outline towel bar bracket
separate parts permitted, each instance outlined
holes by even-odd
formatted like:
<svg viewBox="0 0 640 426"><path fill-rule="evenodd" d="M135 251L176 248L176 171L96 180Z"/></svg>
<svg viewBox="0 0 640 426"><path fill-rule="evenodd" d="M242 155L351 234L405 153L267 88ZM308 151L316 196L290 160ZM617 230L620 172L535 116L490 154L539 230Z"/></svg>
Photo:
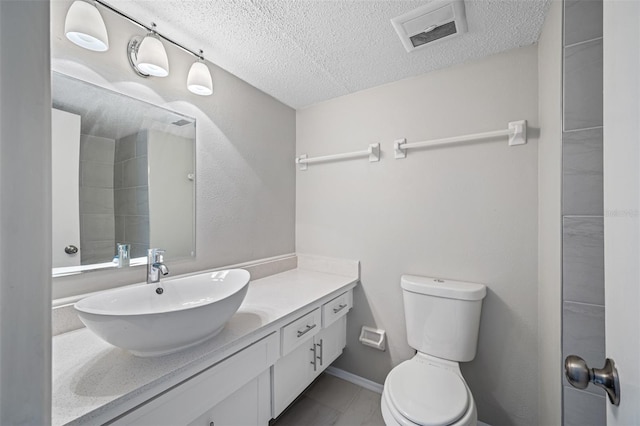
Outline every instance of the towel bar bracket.
<svg viewBox="0 0 640 426"><path fill-rule="evenodd" d="M527 120L521 120L519 121L509 122L508 127L511 132L509 136L509 146L523 145L527 143L527 136L526 132L527 128Z"/></svg>
<svg viewBox="0 0 640 426"><path fill-rule="evenodd" d="M399 139L394 141L394 155L395 159L399 159L406 158L406 148L403 148L403 145L406 144L406 140L404 137L403 139Z"/></svg>
<svg viewBox="0 0 640 426"><path fill-rule="evenodd" d="M299 161L302 160L306 160L307 158L307 154L303 154L296 158L296 163L298 164L299 168L299 170L307 170L308 166L306 161Z"/></svg>

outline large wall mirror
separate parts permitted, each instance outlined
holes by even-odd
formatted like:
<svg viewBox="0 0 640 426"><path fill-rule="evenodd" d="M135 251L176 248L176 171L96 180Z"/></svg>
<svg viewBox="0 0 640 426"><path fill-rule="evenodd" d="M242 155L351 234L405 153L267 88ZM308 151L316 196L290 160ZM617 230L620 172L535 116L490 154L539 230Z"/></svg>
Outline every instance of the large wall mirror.
<svg viewBox="0 0 640 426"><path fill-rule="evenodd" d="M146 250L151 247L165 248L167 258L176 259L195 256L195 119L59 73L53 72L52 77L52 108L53 276L59 276L94 270L146 263ZM128 251L128 259L123 260L123 250Z"/></svg>

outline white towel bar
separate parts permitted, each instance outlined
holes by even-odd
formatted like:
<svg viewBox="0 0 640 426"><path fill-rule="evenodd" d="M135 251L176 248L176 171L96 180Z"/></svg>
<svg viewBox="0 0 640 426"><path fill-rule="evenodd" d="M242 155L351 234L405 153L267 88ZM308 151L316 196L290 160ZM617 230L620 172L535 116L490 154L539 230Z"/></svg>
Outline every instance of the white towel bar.
<svg viewBox="0 0 640 426"><path fill-rule="evenodd" d="M508 123L508 129L487 132L447 138L417 142L407 143L405 138L394 141L395 159L406 158L406 149L443 145L453 143L465 142L475 140L492 138L502 136L509 136L509 146L522 145L527 143L527 137L526 133L527 127L527 120L522 120Z"/></svg>
<svg viewBox="0 0 640 426"><path fill-rule="evenodd" d="M377 162L380 158L380 143L370 144L367 150L323 156L308 158L306 153L295 158L295 163L299 165L299 170L307 170L307 165L313 163L345 159L355 158L368 156L370 162Z"/></svg>

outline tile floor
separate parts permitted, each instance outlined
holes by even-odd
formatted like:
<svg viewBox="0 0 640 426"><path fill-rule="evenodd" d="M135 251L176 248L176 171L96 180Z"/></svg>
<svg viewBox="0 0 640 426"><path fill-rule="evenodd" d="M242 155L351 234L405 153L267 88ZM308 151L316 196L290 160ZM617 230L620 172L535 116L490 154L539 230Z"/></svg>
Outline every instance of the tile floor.
<svg viewBox="0 0 640 426"><path fill-rule="evenodd" d="M342 426L356 426L360 425L375 426L384 426L380 408L380 394L368 390L328 374L323 374L270 426L323 426L327 425Z"/></svg>

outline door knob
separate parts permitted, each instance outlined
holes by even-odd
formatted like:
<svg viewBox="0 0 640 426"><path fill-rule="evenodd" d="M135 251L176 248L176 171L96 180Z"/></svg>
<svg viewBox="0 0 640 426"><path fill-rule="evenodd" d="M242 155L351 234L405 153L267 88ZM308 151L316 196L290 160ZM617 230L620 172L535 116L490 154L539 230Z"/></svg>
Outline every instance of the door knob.
<svg viewBox="0 0 640 426"><path fill-rule="evenodd" d="M76 254L78 251L78 247L74 245L67 245L64 250L66 254Z"/></svg>
<svg viewBox="0 0 640 426"><path fill-rule="evenodd" d="M574 387L581 389L585 389L591 383L602 388L607 392L610 402L617 407L620 403L620 388L618 375L614 361L608 358L606 359L604 367L600 369L589 368L585 361L581 357L574 355L569 355L565 360L565 375L569 383Z"/></svg>

